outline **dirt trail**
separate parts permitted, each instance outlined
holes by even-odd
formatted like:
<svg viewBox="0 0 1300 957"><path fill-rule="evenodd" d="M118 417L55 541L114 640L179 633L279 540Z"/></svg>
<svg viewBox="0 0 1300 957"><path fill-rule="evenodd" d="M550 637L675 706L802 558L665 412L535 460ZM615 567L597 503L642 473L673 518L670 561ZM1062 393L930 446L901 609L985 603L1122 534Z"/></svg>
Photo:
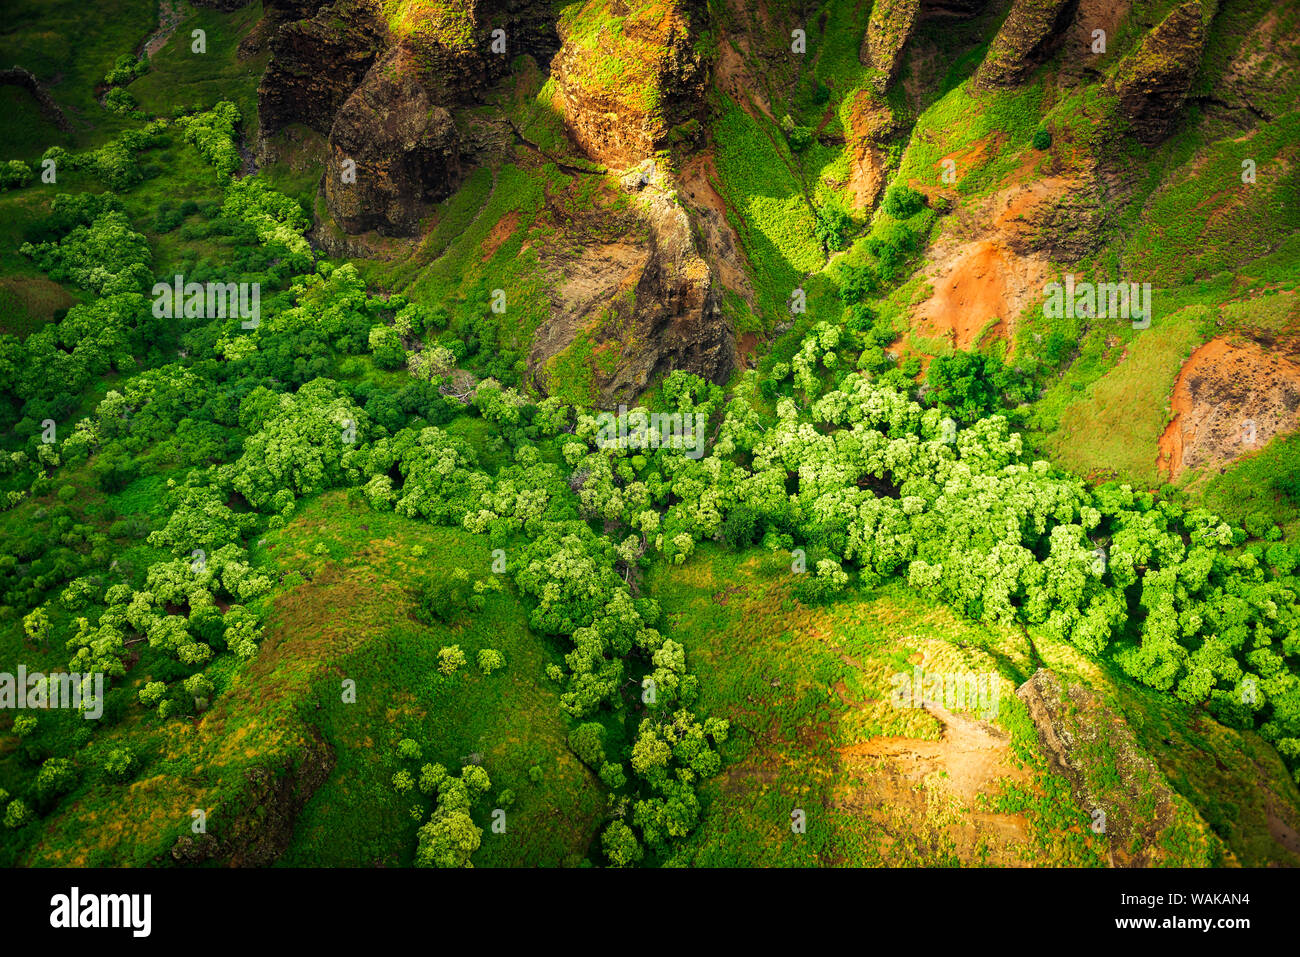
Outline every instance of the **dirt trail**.
<svg viewBox="0 0 1300 957"><path fill-rule="evenodd" d="M159 21L158 29L143 42L137 52L138 57L153 57L163 48L181 22L193 10L187 10L187 5L181 0L160 0L158 17Z"/></svg>
<svg viewBox="0 0 1300 957"><path fill-rule="evenodd" d="M839 749L840 759L853 783L840 800L840 807L861 812L891 834L895 823L907 825L898 832L916 835L931 849L943 848L964 862L975 863L987 852L987 863L1024 866L1032 863L1028 822L1022 815L998 813L974 809L979 796L996 797L1003 783L1021 784L1030 781L1030 775L1012 761L1009 738L997 728L971 717L928 704L925 709L944 725L939 741L897 737L878 737ZM905 841L897 850L907 854Z"/></svg>
<svg viewBox="0 0 1300 957"><path fill-rule="evenodd" d="M1263 448L1273 437L1295 430L1300 406L1300 366L1247 339L1236 343L1217 336L1194 351L1182 368L1176 380L1170 402L1174 417L1159 439L1158 467L1176 480L1186 469L1216 467Z"/></svg>

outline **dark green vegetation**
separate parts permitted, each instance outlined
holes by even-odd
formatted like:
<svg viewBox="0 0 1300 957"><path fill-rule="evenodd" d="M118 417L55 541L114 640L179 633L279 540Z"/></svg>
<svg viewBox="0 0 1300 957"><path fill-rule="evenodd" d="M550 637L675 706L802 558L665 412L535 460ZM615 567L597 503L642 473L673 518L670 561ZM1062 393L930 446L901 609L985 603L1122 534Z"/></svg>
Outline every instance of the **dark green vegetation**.
<svg viewBox="0 0 1300 957"><path fill-rule="evenodd" d="M261 9L196 12L147 65L135 55L154 18L151 3L43 5L42 28L5 34L0 54L50 78L74 129L61 135L9 86L4 142L14 144L0 180L0 670L104 672L108 687L102 720L54 710L0 716L0 864L567 865L1096 864L1118 859L1192 866L1289 861L1269 831L1295 817L1300 749L1298 459L1295 435L1183 489L1148 482L1151 454L1104 440L1108 410L1137 408L1245 294L1282 301L1295 284L1294 239L1275 249L1264 238L1295 224L1285 182L1246 210L1241 252L1189 219L1206 194L1167 188L1216 135L1194 126L1142 161L1151 186L1118 213L1134 225L1123 253L1178 303L1142 340L1134 330L1028 316L1015 335L967 351L927 342L908 322L921 264L952 198L925 190L941 157L999 135L1014 145L962 170L957 199L987 195L1032 152L1076 148L1070 102L1051 100L1041 80L978 99L968 89L982 34L962 24L946 75L878 103L898 130L884 155L878 211L853 203L848 145L871 77L858 59L859 5L834 0L808 19L811 66L788 85L777 69L754 94L768 109L711 89L713 162L755 291L723 303L736 326L770 336L756 365L718 386L679 370L660 377L641 403L703 425L705 454L603 444L593 366L611 358L582 335L547 363L547 398L528 377L528 347L548 316L550 280L539 265L550 243L612 244L643 225L562 132L551 81L523 57L474 121L507 114L532 147L467 175L412 246L385 256L328 257L306 239L319 215L315 167L295 156L249 172L262 57L236 58ZM1053 771L1021 688L1042 668L1093 692L1132 734L1128 751L1085 742L1077 782ZM998 713L892 707L892 678L916 669L989 675ZM257 285L259 313L213 316L153 290L179 273L188 282ZM1262 158L1295 149L1290 119L1257 133ZM597 207L606 220L581 235L551 225ZM1084 482L1088 454L1107 458L1115 481ZM709 13L738 35L748 14L714 3ZM1095 806L1118 822L1107 836L1090 827ZM201 59L182 42L195 27L208 31ZM1134 347L1132 364L1120 366L1112 336ZM915 765L890 746L899 739L924 753ZM807 313L789 312L795 286L807 293ZM56 163L58 183L40 181L41 159ZM1264 307L1236 327L1273 323ZM1163 428L1164 406L1140 411ZM60 39L85 33L76 55Z"/></svg>

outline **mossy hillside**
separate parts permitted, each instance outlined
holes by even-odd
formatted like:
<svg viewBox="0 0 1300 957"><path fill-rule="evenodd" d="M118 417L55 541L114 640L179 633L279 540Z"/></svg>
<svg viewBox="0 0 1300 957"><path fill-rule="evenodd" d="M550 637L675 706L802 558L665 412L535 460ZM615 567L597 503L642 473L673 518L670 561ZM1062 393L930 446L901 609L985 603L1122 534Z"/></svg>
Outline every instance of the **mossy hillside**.
<svg viewBox="0 0 1300 957"><path fill-rule="evenodd" d="M569 723L558 710L558 687L545 676L545 666L562 661L560 649L528 630L526 609L510 591L488 595L485 608L446 625L425 625L414 619L415 595L423 584L462 568L474 579L490 578L493 556L486 539L349 504L344 493L330 493L305 507L282 532L269 534L257 551L275 568L312 576L278 601L271 621L284 646L271 687L292 686L298 718L317 729L336 757L334 771L306 806L281 864L291 866L410 864L419 823L410 808L420 806L426 819L430 801L416 791L400 794L392 787L392 774L408 765L395 755L397 741L408 737L423 745L422 761L453 767L479 760L492 778L493 790L483 814L484 841L475 866L573 866L585 857L604 808L603 788L564 745ZM438 672L438 650L451 644L461 648L469 662L452 677ZM503 834L493 832L488 818L502 791L514 791ZM479 651L490 648L505 656L505 669L483 676L474 664ZM356 704L343 702L342 679L356 682ZM540 784L528 776L532 767L541 768Z"/></svg>
<svg viewBox="0 0 1300 957"><path fill-rule="evenodd" d="M1124 359L1084 388L1054 389L1053 400L1069 400L1060 410L1054 427L1043 441L1053 460L1069 470L1100 480L1115 479L1145 487L1157 487L1162 481L1157 469L1156 440L1170 419L1169 398L1181 366L1205 337L1206 323L1213 321L1209 307L1193 306L1153 321L1151 329L1129 331L1131 335L1114 334L1107 355L1124 354ZM1045 409L1035 409L1035 416L1043 416Z"/></svg>
<svg viewBox="0 0 1300 957"><path fill-rule="evenodd" d="M88 4L73 0L16 0L6 5L5 20L0 37L0 61L6 68L16 64L34 73L69 118L85 145L99 145L130 123L126 118L109 113L99 104L97 95L105 76L121 54L133 54L157 23L158 5L150 0L129 0L112 4ZM10 130L20 131L25 114L0 113L0 143L21 142L26 134L17 131L11 141Z"/></svg>
<svg viewBox="0 0 1300 957"><path fill-rule="evenodd" d="M1010 735L1012 751L1031 776L1031 786L1008 779L963 813L991 810L1026 815L1036 859L1079 865L1103 863L1107 854L1062 778L1048 772L1032 722L1013 690L1039 667L1050 668L1062 681L1092 688L1106 707L1122 715L1160 771L1145 784L1106 776L1113 762L1103 751L1078 756L1091 793L1116 806L1120 793L1136 788L1139 798L1171 786L1173 815L1155 840L1164 861L1202 867L1229 852L1248 867L1279 860L1280 851L1269 830L1270 792L1293 804L1295 787L1280 762L1254 734L1231 730L1151 690L1137 687L1106 665L1034 630L1031 642L1022 634L966 623L901 584L854 594L830 608L805 606L792 596L788 555L703 549L682 568L656 568L647 581L672 615L673 636L687 646L713 712L729 716L737 733L723 748L728 772L708 786L704 827L683 859L698 863L751 865L955 863L944 848L939 815L929 844L903 845L884 847L879 831L846 805L840 747L896 736L936 741L940 727L928 712L890 706L891 676L922 661L930 671L997 672L1002 680L997 725ZM808 834L790 833L790 808L808 808ZM1205 755L1231 754L1233 758L1207 763ZM911 821L916 836L926 830Z"/></svg>
<svg viewBox="0 0 1300 957"><path fill-rule="evenodd" d="M889 866L958 863L945 830L952 815L968 815L977 809L938 808L928 821L890 822L888 809L855 808L839 749L894 736L937 741L941 727L927 711L891 706L891 677L924 659L926 668L1001 672L998 724L1014 737L1014 761L1029 767L1036 786L1021 792L1009 779L988 801L1009 802L1030 819L1035 847L1056 863L1097 864L1099 848L1060 780L1046 773L1033 730L1012 690L1034 667L1028 645L1010 632L1003 636L964 622L900 586L856 593L831 607L806 607L791 595L790 556L706 548L680 569L657 568L648 580L665 608L671 608L672 636L686 646L712 712L729 717L735 733L723 749L727 772L706 786L705 824L682 854L682 862L719 866ZM806 810L807 834L792 834L789 817L793 808Z"/></svg>
<svg viewBox="0 0 1300 957"><path fill-rule="evenodd" d="M204 8L194 9L192 15L182 20L166 43L151 60L149 72L132 83L128 88L137 100L141 110L154 115L168 115L178 109L195 112L208 109L221 100L235 103L244 119L251 143L257 115L257 87L270 55L265 49L254 57L241 58L238 53L239 44L262 18L261 0L228 13ZM194 53L194 30L203 30L206 52Z"/></svg>
<svg viewBox="0 0 1300 957"><path fill-rule="evenodd" d="M258 768L289 769L300 755L326 744L334 758L331 773L301 814L282 864L363 866L409 864L417 826L410 807L428 801L415 792L401 795L392 788L397 740L407 736L424 743L424 760L454 766L478 756L493 778L494 796L507 789L515 793L505 834L494 834L484 814L485 840L478 866L577 864L585 855L603 811L603 789L564 745L568 728L556 705L558 689L544 676L545 666L560 660L560 651L527 630L525 610L509 592L489 596L483 611L446 626L422 624L410 617L419 583L462 566L477 578L491 574L492 555L486 539L350 505L344 493L329 493L306 505L284 529L266 534L254 550L255 562L282 582L268 599L270 628L257 659L208 671L218 684L214 707L192 722L167 722L126 706L151 674L145 661L110 693L107 711L124 715L83 753L79 762L92 768L116 747L130 747L142 765L136 779L124 786L103 775L88 774L24 855L26 864L147 864L166 859L175 840L190 834L190 809L208 809L208 833L221 842L247 815L248 772ZM452 677L437 671L438 649L459 644L471 663ZM75 738L77 716L54 712L37 734ZM476 652L493 647L505 656L506 668L484 676L474 667ZM343 703L343 678L356 681L356 704ZM48 662L26 655L28 667L57 667L55 652ZM529 777L533 766L541 769L540 783Z"/></svg>

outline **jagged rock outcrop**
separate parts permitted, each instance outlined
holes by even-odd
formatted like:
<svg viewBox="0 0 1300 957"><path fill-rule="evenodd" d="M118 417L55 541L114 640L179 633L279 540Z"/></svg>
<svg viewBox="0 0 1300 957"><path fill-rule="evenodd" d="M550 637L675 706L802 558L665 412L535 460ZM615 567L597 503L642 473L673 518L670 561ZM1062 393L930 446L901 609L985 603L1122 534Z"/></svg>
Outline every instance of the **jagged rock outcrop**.
<svg viewBox="0 0 1300 957"><path fill-rule="evenodd" d="M551 318L535 335L528 361L534 383L547 392L553 362L581 339L599 359L592 364L598 403L606 408L634 399L657 377L674 369L684 369L714 382L724 382L736 365L735 336L721 309L721 284L699 250L690 216L677 197L680 185L647 163L623 180L623 188L635 194L635 209L620 242L588 245L576 260L563 263L564 281L553 290Z"/></svg>
<svg viewBox="0 0 1300 957"><path fill-rule="evenodd" d="M870 80L873 89L879 95L883 95L897 75L901 62L903 49L916 23L921 6L921 0L877 0L872 9L867 29L859 55L860 62L873 70Z"/></svg>
<svg viewBox="0 0 1300 957"><path fill-rule="evenodd" d="M66 116L44 87L31 72L19 66L15 66L9 69L0 70L0 85L17 85L27 90L34 98L42 115L59 129L65 132L71 131L72 127Z"/></svg>
<svg viewBox="0 0 1300 957"><path fill-rule="evenodd" d="M276 766L255 766L245 771L245 785L229 807L221 807L223 825L212 832L179 837L171 849L171 857L176 863L198 865L212 860L238 867L264 867L273 864L288 847L298 817L307 802L328 776L334 765L334 756L328 745L317 738Z"/></svg>
<svg viewBox="0 0 1300 957"><path fill-rule="evenodd" d="M871 89L878 96L882 96L897 77L901 67L905 48L921 21L931 19L967 19L981 12L988 0L876 0L871 9L868 27L859 48L859 61L874 71L868 78Z"/></svg>
<svg viewBox="0 0 1300 957"><path fill-rule="evenodd" d="M335 223L350 234L375 229L387 236L413 233L426 204L446 196L460 180L459 141L450 109L479 100L489 85L505 74L518 53L547 57L558 45L551 8L542 0L470 0L466 2L347 0L271 0L266 17L275 28L270 61L259 88L260 140L258 155L264 161L274 153L268 138L297 122L329 138L324 194Z"/></svg>
<svg viewBox="0 0 1300 957"><path fill-rule="evenodd" d="M374 0L337 0L309 18L283 24L271 39L271 58L258 89L260 130L263 140L289 124L301 123L322 134L328 134L338 111L388 43L388 29Z"/></svg>
<svg viewBox="0 0 1300 957"><path fill-rule="evenodd" d="M1171 789L1161 769L1141 748L1124 717L1107 707L1096 692L1080 685L1064 685L1054 672L1041 668L1017 690L1037 730L1040 745L1052 769L1067 778L1079 808L1092 818L1094 831L1107 837L1113 866L1157 866L1167 854L1168 836L1177 828L1183 841L1196 840L1208 862L1211 845L1219 843L1186 800Z"/></svg>
<svg viewBox="0 0 1300 957"><path fill-rule="evenodd" d="M605 381L602 391L611 398L629 399L646 389L656 377L681 368L711 381L723 383L735 365L734 333L721 311L721 287L697 247L691 219L675 197L676 183L667 183L659 188L649 187L643 196L646 219L650 227L650 257L636 287L636 322L631 340L642 347L624 351L624 360Z"/></svg>
<svg viewBox="0 0 1300 957"><path fill-rule="evenodd" d="M325 195L333 219L344 230L352 234L374 229L385 235L413 235L427 204L448 196L460 180L459 140L451 114L436 101L419 77L414 51L405 44L391 50L368 74L339 110L330 133Z"/></svg>
<svg viewBox="0 0 1300 957"><path fill-rule="evenodd" d="M1199 68L1207 37L1201 0L1187 0L1171 11L1165 19L1147 34L1138 48L1121 65L1116 77L1119 111L1128 121L1135 137L1146 146L1158 143L1171 133Z"/></svg>
<svg viewBox="0 0 1300 957"><path fill-rule="evenodd" d="M561 49L552 62L552 71L563 100L565 126L588 157L611 166L627 166L667 147L673 134L689 136L700 124L709 65L695 46L706 17L701 5L693 0L679 0L667 6L630 11L621 0L589 0L576 15L560 22ZM614 30L608 18L614 7L622 8L627 18Z"/></svg>
<svg viewBox="0 0 1300 957"><path fill-rule="evenodd" d="M1034 67L1044 59L1052 44L1052 37L1060 35L1071 10L1073 0L1015 0L1009 14L1002 24L975 76L972 85L977 91L1016 85L1021 82Z"/></svg>

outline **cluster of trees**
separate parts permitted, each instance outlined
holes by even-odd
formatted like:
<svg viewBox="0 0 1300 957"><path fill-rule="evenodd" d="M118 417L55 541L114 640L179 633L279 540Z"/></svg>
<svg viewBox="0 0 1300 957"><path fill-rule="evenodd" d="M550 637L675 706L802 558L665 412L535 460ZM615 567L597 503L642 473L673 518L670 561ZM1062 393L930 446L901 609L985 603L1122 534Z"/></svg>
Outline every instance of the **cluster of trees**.
<svg viewBox="0 0 1300 957"><path fill-rule="evenodd" d="M486 797L492 786L488 772L476 764L465 765L458 775L452 775L442 764L424 763L416 772L402 766L393 776L392 785L399 794L417 793L433 799L433 807L418 832L415 862L416 867L461 868L472 867L471 856L481 846L482 829L474 823L472 812ZM397 744L396 757L401 764L413 766L422 760L423 750L415 740L405 737ZM514 797L506 790L497 800L508 805ZM411 811L419 819L424 818L424 810L416 805Z"/></svg>
<svg viewBox="0 0 1300 957"><path fill-rule="evenodd" d="M454 325L445 310L369 295L355 268L314 262L302 208L255 176L233 179L238 113L223 105L177 124L226 184L217 218L237 245L226 281L265 282L260 325L246 330L238 317L181 317L160 330L144 293L154 279L148 246L112 195L59 197L23 248L44 270L96 297L26 339L0 335L0 413L21 438L0 460L8 506L55 493L55 484L84 465L103 492L121 492L147 468L167 491L144 529L117 530L166 554L135 574L113 569L111 541L72 506L77 489L62 484L33 539L0 560L0 589L34 641L67 644L73 669L122 676L129 647L140 651L149 680L135 698L162 718L202 711L217 689L210 668L220 655L253 656L261 636L261 606L274 584L249 561L248 541L290 520L301 498L343 486L375 508L480 534L507 554L507 576L529 604L531 628L560 643L564 661L547 670L574 725L568 744L613 793L601 847L613 866L669 860L699 822L699 783L719 770L727 722L695 712L700 687L656 600L635 595L629 581L649 561L685 562L703 540L808 553L794 593L806 602L831 600L850 585L899 576L979 620L1042 629L1236 725L1258 727L1295 769L1300 766L1298 558L1288 546L1251 541L1210 514L1119 485L1094 488L1030 458L998 408L1024 397L1022 379L993 358L959 355L932 363L924 405L913 397L915 365L888 362L894 327L863 300L915 247L904 221L923 211L920 195L897 187L885 196L886 221L872 234L870 280L846 272L844 323L821 322L763 378L748 373L734 394L679 370L661 383L661 408L706 424L707 455L669 446L627 448L602 441L602 423L588 410L518 392L518 365L482 292ZM464 866L481 842L471 811L491 787L485 770L469 765L456 777L432 763L394 775L394 787L436 798L415 854L420 865ZM24 794L5 796L5 822L19 828L76 784L79 767L72 753L44 754ZM480 608L490 585L459 573L421 588L417 603L423 620L446 623ZM92 383L111 371L121 375L93 408L48 444L40 438L45 418L65 422ZM462 415L483 418L499 446L486 453L444 426ZM441 651L438 665L453 673L469 663L458 645ZM406 380L354 374L371 362L383 369L409 368ZM504 664L489 648L475 662L487 674ZM478 382L455 370L468 361L489 376ZM400 758L419 762L418 745L401 743ZM131 760L116 758L112 775L130 774Z"/></svg>
<svg viewBox="0 0 1300 957"><path fill-rule="evenodd" d="M93 150L76 153L70 152L59 146L50 147L42 156L42 164L52 160L56 170L84 171L96 176L111 190L125 191L139 184L151 175L156 175L159 170L146 168L139 156L146 151L161 147L166 141L167 119L155 119L141 127L124 131L116 138ZM109 95L116 94L115 106L124 103L122 96L130 97L126 90L115 90Z"/></svg>
<svg viewBox="0 0 1300 957"><path fill-rule="evenodd" d="M0 163L0 191L24 187L33 180L35 174L28 164L20 160L11 160Z"/></svg>
<svg viewBox="0 0 1300 957"><path fill-rule="evenodd" d="M135 57L130 54L121 54L115 61L113 66L104 77L104 84L111 87L125 86L149 71L149 65L147 57Z"/></svg>
<svg viewBox="0 0 1300 957"><path fill-rule="evenodd" d="M192 143L206 162L214 168L219 179L226 180L240 168L242 160L236 144L238 124L242 121L238 108L232 103L224 101L215 105L212 110L177 119L176 125L187 142Z"/></svg>
<svg viewBox="0 0 1300 957"><path fill-rule="evenodd" d="M328 268L295 287L277 289L314 262L302 234L308 224L299 205L255 180L229 183L223 204L179 206L180 217L202 212L215 233L232 239L232 260L210 277L221 282L261 282L271 313L292 311L285 350L223 361L221 345L245 336L240 316L156 318L149 294L155 279L148 240L133 228L116 193L57 195L47 215L26 228L22 252L52 276L89 296L25 338L0 334L0 412L7 438L0 460L0 506L25 509L25 520L11 523L0 565L0 598L4 613L21 617L29 640L45 649L67 647L69 670L105 673L109 689L103 724L121 720L133 702L165 719L203 711L220 685L211 667L222 654L245 659L255 654L261 638L262 601L274 583L248 560L247 541L289 512L295 497L345 480L337 453L351 450L353 423L365 441L368 420L347 391L333 388L302 362L318 348L308 324L336 331L311 313L317 285L329 285ZM84 779L123 782L140 763L128 750L85 766L81 750L90 726L60 727L59 716L16 726L25 736L20 758L36 770L17 795L2 800L8 827L25 827ZM134 157L161 142L170 124L159 119L127 132L97 151L74 155L55 147L46 155L60 167L95 171L114 189L129 189L146 176ZM145 473L165 486L152 513L118 513L112 503L89 515L78 484L90 480L108 495L121 492ZM224 151L210 129L233 141L233 115L219 108L184 126L190 140L225 173ZM130 655L148 679L136 696L112 687ZM376 309L341 321L359 354ZM318 311L331 311L330 298L356 300L354 274L342 273L336 296L325 296ZM96 402L86 395L113 372L119 376ZM305 452L302 444L322 442L332 440L320 455ZM274 474L263 482L257 471L269 465Z"/></svg>

